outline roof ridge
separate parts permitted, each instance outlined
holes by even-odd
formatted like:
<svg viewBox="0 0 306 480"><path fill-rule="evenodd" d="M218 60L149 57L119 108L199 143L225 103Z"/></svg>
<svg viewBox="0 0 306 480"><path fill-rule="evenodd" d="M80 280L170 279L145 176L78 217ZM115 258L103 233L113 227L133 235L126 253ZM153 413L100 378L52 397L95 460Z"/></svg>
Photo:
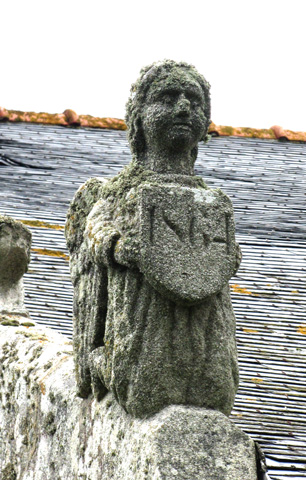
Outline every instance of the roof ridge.
<svg viewBox="0 0 306 480"><path fill-rule="evenodd" d="M120 130L124 130L127 128L124 120L106 117L104 118L95 117L90 115L79 115L74 111L70 109L66 109L63 113L57 113L53 114L44 112L26 112L15 110L10 110L0 107L0 121L19 122L39 123L43 124L67 126L78 126L87 127L106 128Z"/></svg>
<svg viewBox="0 0 306 480"><path fill-rule="evenodd" d="M215 125L212 121L209 128L209 134L217 136L233 136L254 138L269 139L277 139L281 141L293 141L306 142L306 132L297 132L283 129L281 126L275 125L268 129L262 129L247 127L236 127Z"/></svg>
<svg viewBox="0 0 306 480"><path fill-rule="evenodd" d="M70 109L66 109L63 113L57 113L53 114L44 112L26 112L15 110L10 110L0 107L0 121L37 123L53 125L90 127L96 128L122 130L126 130L127 126L123 119L107 117L96 117L89 115L79 115L74 111ZM209 133L213 136L232 136L267 139L277 139L281 141L291 141L306 142L306 132L298 132L284 129L276 124L269 129L262 129L246 127L241 127L221 126L211 122L209 129Z"/></svg>

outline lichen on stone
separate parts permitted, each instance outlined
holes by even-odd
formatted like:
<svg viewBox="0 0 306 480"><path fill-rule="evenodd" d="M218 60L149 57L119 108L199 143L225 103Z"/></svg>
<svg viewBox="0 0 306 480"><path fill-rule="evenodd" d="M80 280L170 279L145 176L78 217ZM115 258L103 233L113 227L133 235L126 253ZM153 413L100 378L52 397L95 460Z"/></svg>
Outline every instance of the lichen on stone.
<svg viewBox="0 0 306 480"><path fill-rule="evenodd" d="M1 326L2 325L5 326L19 326L20 324L20 322L18 320L14 319L7 318L0 321Z"/></svg>
<svg viewBox="0 0 306 480"><path fill-rule="evenodd" d="M53 412L49 412L46 416L43 422L43 427L46 433L50 435L54 435L56 431L55 416Z"/></svg>
<svg viewBox="0 0 306 480"><path fill-rule="evenodd" d="M4 480L17 480L17 475L14 467L15 466L10 463L8 463L3 469L1 473L2 475L0 478L2 478Z"/></svg>
<svg viewBox="0 0 306 480"><path fill-rule="evenodd" d="M26 327L35 327L36 325L36 324L30 321L25 321L27 322L21 322L20 325Z"/></svg>

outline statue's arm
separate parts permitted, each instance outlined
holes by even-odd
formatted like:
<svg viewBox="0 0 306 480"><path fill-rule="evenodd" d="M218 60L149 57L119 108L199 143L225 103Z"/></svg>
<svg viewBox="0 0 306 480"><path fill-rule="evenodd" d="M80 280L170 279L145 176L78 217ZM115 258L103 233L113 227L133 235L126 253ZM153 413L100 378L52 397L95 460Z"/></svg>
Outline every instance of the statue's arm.
<svg viewBox="0 0 306 480"><path fill-rule="evenodd" d="M114 257L114 252L116 244L120 238L120 234L114 223L109 207L108 202L101 198L94 206L87 219L85 233L87 245L96 264L102 267L106 267L113 264L115 260Z"/></svg>
<svg viewBox="0 0 306 480"><path fill-rule="evenodd" d="M104 332L107 309L107 269L96 263L89 246L86 231L87 219L94 206L103 194L104 179L89 179L77 192L71 204L68 212L65 232L67 243L70 253L70 266L71 276L74 287L74 333L73 338L78 394L83 397L87 397L92 389L92 381L90 369L90 353L103 345Z"/></svg>
<svg viewBox="0 0 306 480"><path fill-rule="evenodd" d="M135 223L138 232L137 218L135 210L124 216L120 208L113 208L112 201L106 200L102 198L96 203L87 219L85 234L88 242L88 246L94 257L96 263L105 266L113 266L118 265L134 268L138 266L139 262L139 252L138 235L135 235ZM134 224L134 229L129 227ZM123 223L125 228L121 228Z"/></svg>

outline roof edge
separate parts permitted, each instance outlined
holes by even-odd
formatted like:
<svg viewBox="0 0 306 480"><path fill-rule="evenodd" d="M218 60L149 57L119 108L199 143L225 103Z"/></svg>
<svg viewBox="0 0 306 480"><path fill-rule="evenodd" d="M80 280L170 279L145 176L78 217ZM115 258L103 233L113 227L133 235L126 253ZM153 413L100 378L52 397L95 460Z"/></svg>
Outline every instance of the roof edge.
<svg viewBox="0 0 306 480"><path fill-rule="evenodd" d="M78 115L75 111L68 109L60 114L53 114L42 112L26 112L15 110L10 110L0 107L0 121L21 122L55 125L75 127L87 127L107 129L123 130L127 129L126 123L121 119L106 117L96 117L89 115ZM271 139L277 139L281 141L289 141L306 142L306 132L296 132L289 130L285 130L281 127L276 125L268 129L260 129L245 127L239 127L223 126L217 125L211 122L209 129L209 133L213 136L233 136L250 138Z"/></svg>

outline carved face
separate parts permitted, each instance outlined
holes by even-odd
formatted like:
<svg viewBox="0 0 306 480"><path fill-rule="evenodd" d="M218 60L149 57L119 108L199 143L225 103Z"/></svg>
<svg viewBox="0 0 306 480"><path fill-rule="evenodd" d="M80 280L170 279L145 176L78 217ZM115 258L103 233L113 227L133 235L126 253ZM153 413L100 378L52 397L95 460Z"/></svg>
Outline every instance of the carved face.
<svg viewBox="0 0 306 480"><path fill-rule="evenodd" d="M182 69L176 69L166 77L153 82L147 94L146 101L142 111L142 126L147 147L155 150L159 149L171 151L184 150L189 150L195 147L202 137L206 126L206 120L204 112L204 108L205 102L204 93L201 87L192 75Z"/></svg>

